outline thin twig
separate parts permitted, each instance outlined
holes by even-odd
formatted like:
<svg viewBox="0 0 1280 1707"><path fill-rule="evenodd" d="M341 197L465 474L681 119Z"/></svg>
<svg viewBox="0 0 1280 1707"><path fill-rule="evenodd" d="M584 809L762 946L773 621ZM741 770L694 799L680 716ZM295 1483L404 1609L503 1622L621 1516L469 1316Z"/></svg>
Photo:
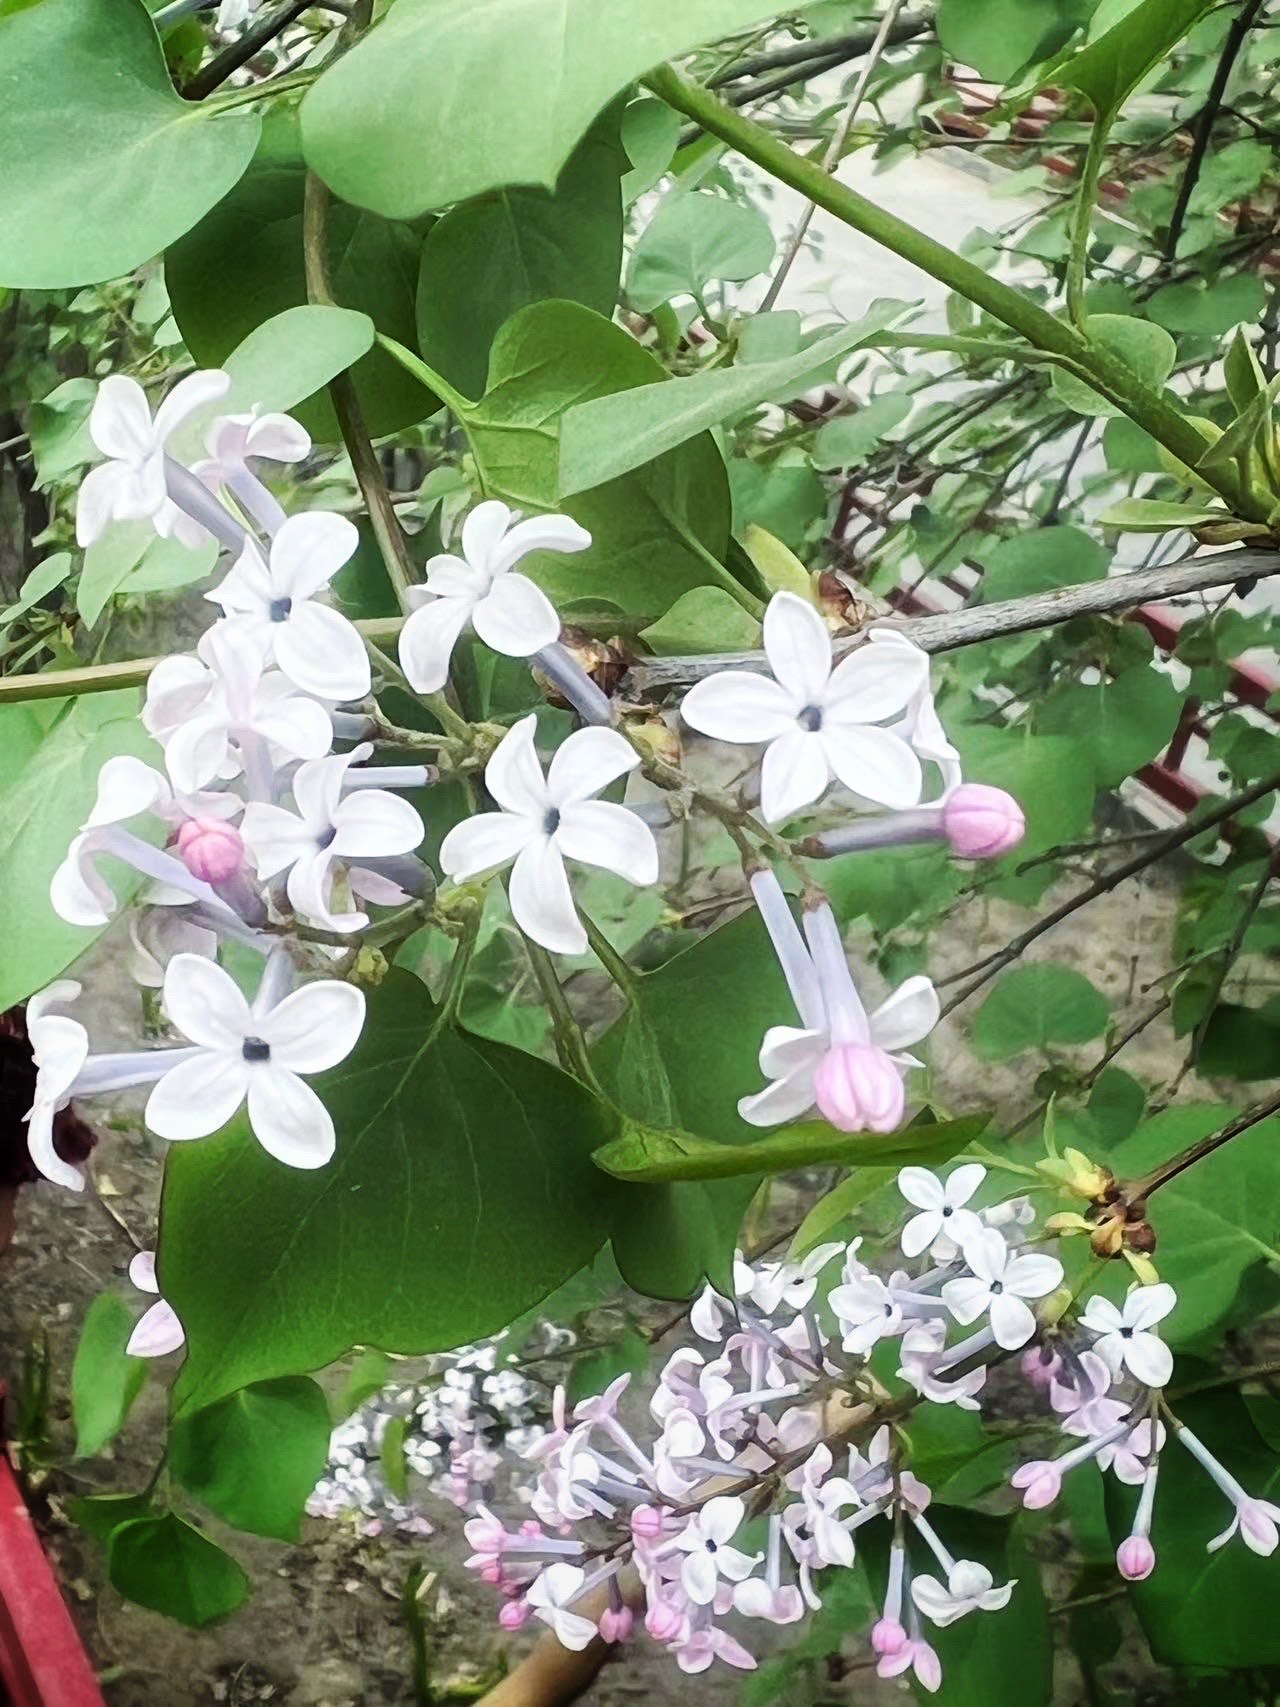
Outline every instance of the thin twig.
<svg viewBox="0 0 1280 1707"><path fill-rule="evenodd" d="M1138 1181L1132 1183L1125 1192L1126 1200L1135 1205L1141 1204L1156 1191L1235 1138L1280 1110L1280 1091L1250 1107L1214 1133L1191 1145Z"/></svg>
<svg viewBox="0 0 1280 1707"><path fill-rule="evenodd" d="M1261 8L1262 0L1248 0L1230 25L1204 105L1197 117L1192 149L1183 172L1164 245L1164 259L1169 262L1175 257L1189 205L1207 153L1215 123L1237 58Z"/></svg>
<svg viewBox="0 0 1280 1707"><path fill-rule="evenodd" d="M244 33L195 74L182 91L185 98L197 102L210 94L272 41L303 12L315 4L317 0L287 0L285 4L275 11L259 17Z"/></svg>
<svg viewBox="0 0 1280 1707"><path fill-rule="evenodd" d="M819 38L808 37L787 47L769 50L740 60L730 67L708 79L708 87L718 88L728 83L755 78L777 69L806 64L814 59L838 55L850 60L872 50L878 33L876 26L864 25L858 29ZM929 29L934 21L930 11L921 10L902 15L897 23L892 44L911 39Z"/></svg>

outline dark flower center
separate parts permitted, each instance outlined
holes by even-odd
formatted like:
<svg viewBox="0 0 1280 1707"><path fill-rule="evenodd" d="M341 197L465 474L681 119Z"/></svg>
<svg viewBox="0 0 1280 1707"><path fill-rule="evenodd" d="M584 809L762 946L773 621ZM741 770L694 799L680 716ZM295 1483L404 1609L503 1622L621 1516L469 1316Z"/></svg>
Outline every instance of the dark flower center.
<svg viewBox="0 0 1280 1707"><path fill-rule="evenodd" d="M337 832L336 827L328 824L315 838L317 848L322 851L328 848L335 839Z"/></svg>
<svg viewBox="0 0 1280 1707"><path fill-rule="evenodd" d="M993 1281L990 1286L990 1292L992 1296L999 1296L1004 1292L1003 1283L999 1281Z"/></svg>
<svg viewBox="0 0 1280 1707"><path fill-rule="evenodd" d="M810 705L801 710L797 717L797 721L801 729L807 732L818 732L822 726L823 716L821 707Z"/></svg>
<svg viewBox="0 0 1280 1707"><path fill-rule="evenodd" d="M555 834L561 822L561 813L559 808L551 807L546 812L543 823L544 833L549 836Z"/></svg>
<svg viewBox="0 0 1280 1707"><path fill-rule="evenodd" d="M292 606L292 599L286 596L271 601L269 608L270 620L275 623L284 622L289 617Z"/></svg>
<svg viewBox="0 0 1280 1707"><path fill-rule="evenodd" d="M258 1037L246 1037L242 1046L242 1057L248 1062L257 1063L269 1060L271 1052L270 1044Z"/></svg>

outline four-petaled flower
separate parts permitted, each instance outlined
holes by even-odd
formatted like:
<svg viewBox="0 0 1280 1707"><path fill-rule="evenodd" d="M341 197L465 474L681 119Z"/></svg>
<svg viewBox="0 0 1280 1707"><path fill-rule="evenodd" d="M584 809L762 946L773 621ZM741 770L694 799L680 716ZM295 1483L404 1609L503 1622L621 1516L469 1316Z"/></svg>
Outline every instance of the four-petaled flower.
<svg viewBox="0 0 1280 1707"><path fill-rule="evenodd" d="M901 1249L907 1258L916 1258L928 1249L939 1260L951 1260L957 1248L962 1248L981 1231L982 1225L976 1212L965 1207L986 1178L986 1168L975 1163L956 1167L944 1182L928 1170L917 1166L903 1168L898 1175L898 1187L903 1197L921 1212L908 1219L901 1236Z"/></svg>
<svg viewBox="0 0 1280 1707"><path fill-rule="evenodd" d="M948 1572L948 1580L945 1586L931 1575L916 1576L912 1581L911 1591L916 1607L936 1625L944 1627L975 1610L993 1611L1001 1609L1009 1603L1016 1578L996 1588L991 1571L979 1562L961 1559L953 1562Z"/></svg>
<svg viewBox="0 0 1280 1707"><path fill-rule="evenodd" d="M252 1008L228 972L197 955L178 954L170 962L165 975L164 1003L173 1026L196 1045L154 1085L145 1109L145 1122L158 1136L172 1140L196 1139L220 1130L247 1100L249 1120L257 1139L272 1156L290 1166L309 1169L323 1166L334 1153L333 1119L322 1101L299 1075L321 1072L340 1063L355 1047L364 1021L365 998L357 987L331 979L307 983L271 1007L262 1007L262 991Z"/></svg>
<svg viewBox="0 0 1280 1707"><path fill-rule="evenodd" d="M534 551L578 552L590 546L591 534L566 515L546 515L521 520L505 503L493 499L477 505L463 521L460 556L447 553L429 559L425 585L409 589L412 610L401 631L398 657L409 681L416 691L432 693L445 686L454 645L468 622L487 647L511 657L528 657L557 640L561 624L556 608L535 583L515 570L515 565Z"/></svg>
<svg viewBox="0 0 1280 1707"><path fill-rule="evenodd" d="M1044 1298L1062 1282L1063 1270L1058 1259L1042 1254L1015 1254L995 1228L984 1228L964 1246L964 1259L973 1274L946 1282L941 1289L943 1299L959 1323L968 1324L987 1313L996 1342L1005 1350L1015 1350L1025 1344L1035 1331L1036 1319L1026 1300Z"/></svg>
<svg viewBox="0 0 1280 1707"><path fill-rule="evenodd" d="M597 1636L597 1626L591 1620L571 1611L570 1606L581 1594L586 1574L581 1567L565 1563L555 1563L544 1568L527 1591L526 1599L538 1618L549 1626L562 1646L575 1651L583 1649Z"/></svg>
<svg viewBox="0 0 1280 1707"><path fill-rule="evenodd" d="M746 1505L739 1498L721 1495L708 1500L689 1519L676 1544L687 1555L681 1564L680 1580L685 1593L695 1605L704 1606L713 1603L721 1579L731 1583L743 1581L750 1575L760 1556L753 1557L728 1544L744 1521Z"/></svg>
<svg viewBox="0 0 1280 1707"><path fill-rule="evenodd" d="M589 942L575 907L564 862L566 858L614 872L635 886L650 886L658 880L658 852L651 830L623 806L593 799L599 791L640 764L639 756L618 732L600 727L583 728L570 735L555 752L545 777L535 751L536 718L531 714L513 726L491 757L484 773L487 790L502 810L470 817L450 830L440 849L441 867L456 883L512 865L508 896L515 921L525 934L548 950L570 954L585 953Z"/></svg>
<svg viewBox="0 0 1280 1707"><path fill-rule="evenodd" d="M194 464L192 472L213 489L228 486L234 491L246 470L248 457L260 457L274 462L293 463L303 460L311 450L311 439L306 429L286 414L275 412L259 413L256 409L249 412L220 416L205 436L209 457Z"/></svg>
<svg viewBox="0 0 1280 1707"><path fill-rule="evenodd" d="M890 808L905 808L917 804L922 790L921 765L908 740L877 725L904 712L928 673L928 655L914 647L860 647L833 669L830 637L818 610L796 594L784 591L774 595L764 616L763 641L773 679L748 671L726 670L697 683L684 698L680 712L689 726L715 739L742 744L767 743L761 766L761 813L769 824L783 821L819 799L834 777L858 797Z"/></svg>
<svg viewBox="0 0 1280 1707"><path fill-rule="evenodd" d="M1097 1336L1093 1347L1115 1377L1125 1368L1139 1381L1150 1387L1164 1387L1173 1371L1173 1353L1152 1329L1173 1310L1177 1301L1175 1290L1164 1282L1148 1286L1136 1285L1130 1288L1121 1308L1098 1295L1090 1298L1080 1318L1081 1325Z"/></svg>

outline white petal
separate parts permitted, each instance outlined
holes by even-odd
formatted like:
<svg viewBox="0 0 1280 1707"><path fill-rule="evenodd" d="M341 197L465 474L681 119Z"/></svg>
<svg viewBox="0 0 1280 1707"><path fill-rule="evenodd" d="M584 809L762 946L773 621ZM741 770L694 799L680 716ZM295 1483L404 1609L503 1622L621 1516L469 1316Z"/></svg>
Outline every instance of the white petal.
<svg viewBox="0 0 1280 1707"><path fill-rule="evenodd" d="M681 1583L689 1599L697 1606L709 1605L714 1599L719 1578L713 1560L704 1549L687 1555L681 1565Z"/></svg>
<svg viewBox="0 0 1280 1707"><path fill-rule="evenodd" d="M332 1117L314 1090L293 1073L266 1062L250 1070L248 1089L248 1116L256 1139L269 1154L285 1165L301 1169L313 1169L323 1166L331 1159L336 1144Z"/></svg>
<svg viewBox="0 0 1280 1707"><path fill-rule="evenodd" d="M614 872L636 887L647 887L657 883L659 872L658 850L652 830L624 806L598 801L585 801L564 808L554 838L563 856Z"/></svg>
<svg viewBox="0 0 1280 1707"><path fill-rule="evenodd" d="M286 890L290 904L296 914L326 929L342 932L360 930L368 924L368 915L360 911L334 913L331 909L331 897L336 864L329 850L314 850L296 862L289 873Z"/></svg>
<svg viewBox="0 0 1280 1707"><path fill-rule="evenodd" d="M559 514L531 517L519 522L508 531L488 560L489 571L496 576L503 575L525 556L540 549L573 554L591 546L591 534L569 516Z"/></svg>
<svg viewBox="0 0 1280 1707"><path fill-rule="evenodd" d="M998 1229L984 1227L979 1236L969 1242L964 1248L964 1260L974 1273L989 1282L1002 1279L1008 1258L1008 1245Z"/></svg>
<svg viewBox="0 0 1280 1707"><path fill-rule="evenodd" d="M709 1499L701 1509L700 1522L702 1533L719 1544L728 1541L737 1531L744 1519L745 1507L743 1500L732 1496L720 1495Z"/></svg>
<svg viewBox="0 0 1280 1707"><path fill-rule="evenodd" d="M485 783L490 796L505 810L542 821L553 802L536 753L536 717L530 714L513 725L489 760L485 772Z"/></svg>
<svg viewBox="0 0 1280 1707"><path fill-rule="evenodd" d="M336 611L306 600L295 604L287 620L274 626L273 649L279 667L298 687L321 698L342 702L361 699L369 694L371 683L370 663L360 633L348 619Z"/></svg>
<svg viewBox="0 0 1280 1707"><path fill-rule="evenodd" d="M365 1016L365 996L358 987L336 980L320 980L301 986L266 1014L256 1018L259 1034L271 1047L271 1064L295 1073L314 1073L333 1067L348 1056L359 1039Z"/></svg>
<svg viewBox="0 0 1280 1707"><path fill-rule="evenodd" d="M449 830L441 846L439 858L442 871L456 882L463 883L483 872L496 871L510 864L533 839L542 839L542 830L528 818L505 812L479 813Z"/></svg>
<svg viewBox="0 0 1280 1707"><path fill-rule="evenodd" d="M429 559L426 566L427 572L423 588L415 586L409 589L409 596L415 608L430 602L429 595L462 599L470 608L489 591L491 577L485 572L461 557L444 552Z"/></svg>
<svg viewBox="0 0 1280 1707"><path fill-rule="evenodd" d="M50 1102L41 1102L34 1107L29 1118L27 1144L32 1162L43 1177L74 1191L84 1191L84 1179L80 1170L59 1156L54 1146L52 1128L55 1110Z"/></svg>
<svg viewBox="0 0 1280 1707"><path fill-rule="evenodd" d="M562 807L589 800L617 779L635 769L641 763L639 755L626 739L615 730L593 726L574 731L560 746L552 757L547 777L547 791L551 805Z"/></svg>
<svg viewBox="0 0 1280 1707"><path fill-rule="evenodd" d="M318 758L328 752L333 740L333 726L323 706L301 694L291 692L283 677L267 676L255 696L252 716L253 726L259 734L291 756L307 760Z"/></svg>
<svg viewBox="0 0 1280 1707"><path fill-rule="evenodd" d="M945 1283L941 1289L942 1298L957 1321L963 1325L970 1324L986 1311L990 1298L990 1287L984 1280L972 1277L962 1277Z"/></svg>
<svg viewBox="0 0 1280 1707"><path fill-rule="evenodd" d="M421 845L425 832L421 817L411 804L388 790L369 788L360 790L342 801L334 816L337 830L331 849L343 859L386 857L409 853Z"/></svg>
<svg viewBox="0 0 1280 1707"><path fill-rule="evenodd" d="M1029 1306L1019 1297L1009 1292L1005 1292L992 1298L990 1309L990 1324L997 1343L1006 1350L1017 1350L1030 1339L1035 1330L1035 1317Z"/></svg>
<svg viewBox="0 0 1280 1707"><path fill-rule="evenodd" d="M151 1294L158 1294L159 1288L155 1269L156 1257L154 1251L145 1250L137 1252L131 1260L127 1271L130 1282L139 1290Z"/></svg>
<svg viewBox="0 0 1280 1707"><path fill-rule="evenodd" d="M776 682L758 673L728 669L698 683L685 695L680 708L681 716L689 726L714 739L741 744L772 740L794 729L797 707L788 693Z"/></svg>
<svg viewBox="0 0 1280 1707"><path fill-rule="evenodd" d="M823 736L793 728L771 742L764 754L761 769L761 812L767 823L782 822L819 799L829 784L830 776Z"/></svg>
<svg viewBox="0 0 1280 1707"><path fill-rule="evenodd" d="M915 1043L927 1036L937 1024L940 1014L940 1001L932 982L925 976L913 976L905 981L869 1018L871 1040L885 1051L894 1051Z"/></svg>
<svg viewBox="0 0 1280 1707"><path fill-rule="evenodd" d="M956 1620L962 1612L946 1588L931 1575L914 1576L911 1582L911 1596L919 1610L934 1623L942 1627Z"/></svg>
<svg viewBox="0 0 1280 1707"><path fill-rule="evenodd" d="M164 1005L174 1027L193 1043L210 1050L238 1050L254 1029L249 1004L230 975L214 963L198 955L180 953L171 960L166 971L164 990Z"/></svg>
<svg viewBox="0 0 1280 1707"><path fill-rule="evenodd" d="M76 515L76 540L80 547L87 548L99 539L113 519L116 494L120 479L120 465L114 462L107 462L88 471L82 478L77 496Z"/></svg>
<svg viewBox="0 0 1280 1707"><path fill-rule="evenodd" d="M1051 1292L1061 1283L1063 1276L1062 1264L1055 1257L1033 1253L1014 1257L1004 1271L1003 1282L1006 1288L1025 1298L1041 1298Z"/></svg>
<svg viewBox="0 0 1280 1707"><path fill-rule="evenodd" d="M292 779L291 788L299 812L316 834L334 827L342 795L343 783L355 753L311 761L300 766Z"/></svg>
<svg viewBox="0 0 1280 1707"><path fill-rule="evenodd" d="M987 1170L981 1163L971 1163L958 1166L952 1170L945 1183L944 1196L946 1205L956 1210L968 1203L984 1181Z"/></svg>
<svg viewBox="0 0 1280 1707"><path fill-rule="evenodd" d="M178 1350L185 1342L185 1334L177 1315L166 1301L159 1299L143 1315L136 1324L125 1347L126 1355L144 1358L164 1356Z"/></svg>
<svg viewBox="0 0 1280 1707"><path fill-rule="evenodd" d="M904 650L862 646L842 661L833 672L823 697L824 720L845 725L851 723L876 723L897 715L904 709L928 676L929 662L927 654L917 648Z"/></svg>
<svg viewBox="0 0 1280 1707"><path fill-rule="evenodd" d="M1176 1307L1177 1296L1173 1286L1162 1282L1153 1285L1136 1287L1130 1291L1125 1301L1123 1315L1127 1325L1142 1329L1149 1329L1162 1320Z"/></svg>
<svg viewBox="0 0 1280 1707"><path fill-rule="evenodd" d="M103 379L98 388L88 421L90 435L95 445L104 455L130 462L140 462L149 454L154 441L152 417L145 393L136 380L124 375L113 374Z"/></svg>
<svg viewBox="0 0 1280 1707"><path fill-rule="evenodd" d="M277 806L251 801L245 809L241 827L242 835L252 857L258 876L266 882L289 868L298 860L314 851L315 839L310 827L295 814Z"/></svg>
<svg viewBox="0 0 1280 1707"><path fill-rule="evenodd" d="M239 1054L228 1051L211 1051L189 1058L168 1071L152 1088L144 1113L145 1124L160 1137L175 1141L188 1140L210 1135L226 1125L242 1104L248 1086L249 1066Z"/></svg>
<svg viewBox="0 0 1280 1707"><path fill-rule="evenodd" d="M261 456L273 461L291 463L299 461L306 457L311 448L311 439L307 430L285 413L268 412L252 420L245 436L244 455Z"/></svg>
<svg viewBox="0 0 1280 1707"><path fill-rule="evenodd" d="M737 1106L740 1117L749 1124L760 1127L768 1127L796 1120L808 1113L814 1107L814 1067L806 1067L779 1078L759 1092L740 1099Z"/></svg>
<svg viewBox="0 0 1280 1707"><path fill-rule="evenodd" d="M288 517L273 538L270 549L270 571L273 596L307 601L323 589L354 554L359 544L358 530L349 519L332 512L312 511Z"/></svg>
<svg viewBox="0 0 1280 1707"><path fill-rule="evenodd" d="M577 915L562 857L552 838L538 835L521 850L512 869L508 889L511 910L517 924L531 939L554 953L584 954L588 947L587 935Z"/></svg>
<svg viewBox="0 0 1280 1707"><path fill-rule="evenodd" d="M1153 1333L1139 1332L1124 1344L1124 1363L1132 1374L1141 1382L1150 1387L1163 1387L1171 1377L1173 1370L1173 1354L1167 1345Z"/></svg>
<svg viewBox="0 0 1280 1707"><path fill-rule="evenodd" d="M444 596L422 605L410 613L402 629L399 642L399 661L412 687L419 693L434 693L443 688L448 678L453 649L472 612L473 604L469 598Z"/></svg>
<svg viewBox="0 0 1280 1707"><path fill-rule="evenodd" d="M796 711L821 704L831 670L831 642L825 623L815 607L806 600L791 592L778 592L771 600L763 620L763 643L772 673L791 697Z"/></svg>
<svg viewBox="0 0 1280 1707"><path fill-rule="evenodd" d="M132 817L151 810L169 794L168 785L161 774L131 755L117 755L104 763L99 771L95 804L86 822L85 828L122 822Z"/></svg>
<svg viewBox="0 0 1280 1707"><path fill-rule="evenodd" d="M1099 1295L1094 1295L1088 1300L1085 1308L1080 1317L1081 1324L1095 1333L1104 1335L1118 1332L1126 1324L1119 1310L1111 1301Z"/></svg>
<svg viewBox="0 0 1280 1707"><path fill-rule="evenodd" d="M186 794L194 794L218 776L227 760L229 748L227 724L221 715L192 719L175 730L165 745L165 764L175 789Z"/></svg>
<svg viewBox="0 0 1280 1707"><path fill-rule="evenodd" d="M184 422L226 395L231 385L230 375L221 370L199 370L187 376L175 385L157 409L153 425L153 438L155 443L163 445Z"/></svg>
<svg viewBox="0 0 1280 1707"><path fill-rule="evenodd" d="M907 1202L922 1210L939 1210L947 1203L946 1194L941 1181L930 1171L920 1166L909 1166L901 1169L897 1177L897 1185L901 1194Z"/></svg>
<svg viewBox="0 0 1280 1707"><path fill-rule="evenodd" d="M903 809L918 804L923 786L923 776L918 758L906 741L888 731L874 728L842 727L825 721L817 739L822 742L829 765L844 786L861 797L894 809Z"/></svg>
<svg viewBox="0 0 1280 1707"><path fill-rule="evenodd" d="M513 518L513 513L509 506L498 500L486 500L473 508L464 519L461 534L462 553L470 563L487 571L491 569L491 563Z"/></svg>
<svg viewBox="0 0 1280 1707"><path fill-rule="evenodd" d="M475 632L492 650L511 657L526 657L553 643L559 637L561 624L558 612L542 590L524 576L513 572L496 579L488 593L475 604L471 614Z"/></svg>
<svg viewBox="0 0 1280 1707"><path fill-rule="evenodd" d="M115 894L97 872L93 859L99 845L90 832L74 838L63 861L53 874L49 892L50 902L57 915L67 923L89 928L105 925L116 910Z"/></svg>
<svg viewBox="0 0 1280 1707"><path fill-rule="evenodd" d="M915 1258L931 1245L942 1230L943 1224L941 1213L935 1210L925 1210L911 1217L903 1228L901 1239L902 1253L909 1258Z"/></svg>
<svg viewBox="0 0 1280 1707"><path fill-rule="evenodd" d="M773 1078L805 1068L814 1073L830 1045L826 1032L783 1026L768 1028L764 1036L758 1058L760 1069L767 1077Z"/></svg>

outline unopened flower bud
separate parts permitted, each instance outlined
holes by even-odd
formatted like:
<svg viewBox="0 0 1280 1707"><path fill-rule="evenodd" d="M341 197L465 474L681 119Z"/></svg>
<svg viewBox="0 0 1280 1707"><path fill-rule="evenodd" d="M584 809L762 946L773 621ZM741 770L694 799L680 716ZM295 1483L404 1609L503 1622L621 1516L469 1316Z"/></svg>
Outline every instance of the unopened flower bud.
<svg viewBox="0 0 1280 1707"><path fill-rule="evenodd" d="M1050 1461L1040 1460L1021 1465L1014 1472L1011 1478L1012 1485L1022 1492L1024 1506L1031 1511L1045 1509L1056 1501L1061 1491L1061 1475Z"/></svg>
<svg viewBox="0 0 1280 1707"><path fill-rule="evenodd" d="M507 1601L501 1608L498 1615L498 1623L504 1631L513 1632L520 1630L528 1621L531 1614L531 1609L526 1599L520 1598Z"/></svg>
<svg viewBox="0 0 1280 1707"><path fill-rule="evenodd" d="M1119 1572L1127 1581L1141 1581L1150 1576L1155 1567L1156 1557L1154 1547L1146 1536L1130 1535L1119 1546L1116 1553L1116 1561Z"/></svg>
<svg viewBox="0 0 1280 1707"><path fill-rule="evenodd" d="M1074 1305L1074 1295L1068 1286L1062 1284L1037 1305L1036 1314L1043 1328L1051 1328L1061 1320Z"/></svg>
<svg viewBox="0 0 1280 1707"><path fill-rule="evenodd" d="M673 722L667 720L656 707L633 712L629 711L626 720L626 733L639 748L661 762L675 766L680 764L682 756L682 745L679 733Z"/></svg>
<svg viewBox="0 0 1280 1707"><path fill-rule="evenodd" d="M636 1507L632 1513L630 1525L633 1539L640 1542L654 1542L662 1536L665 1526L664 1514L660 1508L651 1505L643 1504Z"/></svg>
<svg viewBox="0 0 1280 1707"><path fill-rule="evenodd" d="M873 1651L878 1655L885 1656L897 1655L905 1645L908 1639L906 1630L896 1618L882 1617L876 1623L871 1632L870 1640Z"/></svg>
<svg viewBox="0 0 1280 1707"><path fill-rule="evenodd" d="M244 844L239 831L229 823L218 819L197 818L186 820L179 828L176 839L177 852L189 871L200 880L213 884L228 882L242 870L245 856Z"/></svg>
<svg viewBox="0 0 1280 1707"><path fill-rule="evenodd" d="M884 1133L895 1131L902 1123L905 1106L905 1089L901 1072L884 1050L873 1044L839 1044L826 1052L815 1076L815 1100L822 1115L841 1132L870 1131Z"/></svg>
<svg viewBox="0 0 1280 1707"><path fill-rule="evenodd" d="M942 810L943 829L953 852L962 859L995 859L1020 843L1025 833L1025 818L1016 800L1005 791L984 784L961 784L947 799Z"/></svg>
<svg viewBox="0 0 1280 1707"><path fill-rule="evenodd" d="M1159 1273L1154 1263L1144 1254L1126 1248L1121 1252L1139 1283L1146 1285L1156 1284L1159 1280Z"/></svg>
<svg viewBox="0 0 1280 1707"><path fill-rule="evenodd" d="M610 1606L601 1614L598 1627L603 1640L608 1643L615 1643L629 1640L634 1630L635 1618L630 1608L623 1606L615 1608Z"/></svg>
<svg viewBox="0 0 1280 1707"><path fill-rule="evenodd" d="M1023 1354L1020 1360L1021 1373L1035 1389L1046 1392L1062 1368L1062 1359L1059 1353L1050 1346L1031 1346Z"/></svg>
<svg viewBox="0 0 1280 1707"><path fill-rule="evenodd" d="M645 1621L645 1628L650 1637L659 1642L669 1642L679 1638L686 1625L686 1616L677 1605L667 1600L659 1600L649 1606Z"/></svg>

